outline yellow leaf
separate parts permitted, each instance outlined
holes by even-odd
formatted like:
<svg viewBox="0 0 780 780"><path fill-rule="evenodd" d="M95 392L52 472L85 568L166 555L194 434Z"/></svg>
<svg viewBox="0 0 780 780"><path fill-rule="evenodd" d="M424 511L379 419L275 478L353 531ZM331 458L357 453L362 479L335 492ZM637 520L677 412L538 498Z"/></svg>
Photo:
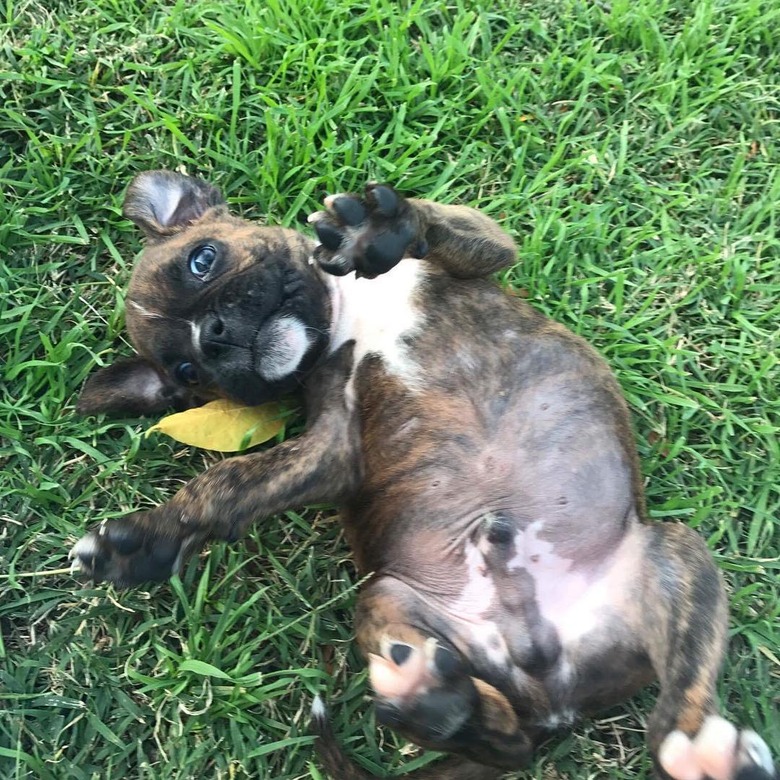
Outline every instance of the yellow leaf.
<svg viewBox="0 0 780 780"><path fill-rule="evenodd" d="M276 403L269 403L259 406L247 407L228 400L220 399L186 411L167 416L147 430L147 435L154 431L160 431L182 443L201 448L225 452L234 452L267 441L279 433L284 427L282 407Z"/></svg>

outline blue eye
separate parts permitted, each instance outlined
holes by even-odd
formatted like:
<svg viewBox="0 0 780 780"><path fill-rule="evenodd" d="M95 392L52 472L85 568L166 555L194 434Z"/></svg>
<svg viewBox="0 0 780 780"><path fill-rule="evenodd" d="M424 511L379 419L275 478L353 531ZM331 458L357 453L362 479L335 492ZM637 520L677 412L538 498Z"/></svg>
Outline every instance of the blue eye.
<svg viewBox="0 0 780 780"><path fill-rule="evenodd" d="M193 385L198 383L198 378L197 371L191 362L182 362L176 366L174 373L178 381L188 385Z"/></svg>
<svg viewBox="0 0 780 780"><path fill-rule="evenodd" d="M201 279L205 277L210 271L216 257L216 251L214 247L210 245L204 245L195 248L189 255L188 264L190 272L195 276Z"/></svg>

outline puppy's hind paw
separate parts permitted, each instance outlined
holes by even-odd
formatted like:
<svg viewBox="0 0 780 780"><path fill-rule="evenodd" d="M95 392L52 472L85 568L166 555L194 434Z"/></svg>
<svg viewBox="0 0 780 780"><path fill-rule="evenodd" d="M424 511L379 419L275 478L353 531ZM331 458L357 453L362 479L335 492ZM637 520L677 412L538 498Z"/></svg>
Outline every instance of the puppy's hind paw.
<svg viewBox="0 0 780 780"><path fill-rule="evenodd" d="M376 696L377 714L380 721L407 734L411 733L432 743L441 743L453 736L470 717L476 705L477 693L462 660L456 652L439 643L432 637L418 641L386 638L381 643L382 655L369 654L369 677Z"/></svg>
<svg viewBox="0 0 780 780"><path fill-rule="evenodd" d="M660 745L658 760L663 770L673 780L780 780L780 776L773 762L767 745L759 735L749 730L739 731L720 716L709 716L693 739L679 730L669 734Z"/></svg>

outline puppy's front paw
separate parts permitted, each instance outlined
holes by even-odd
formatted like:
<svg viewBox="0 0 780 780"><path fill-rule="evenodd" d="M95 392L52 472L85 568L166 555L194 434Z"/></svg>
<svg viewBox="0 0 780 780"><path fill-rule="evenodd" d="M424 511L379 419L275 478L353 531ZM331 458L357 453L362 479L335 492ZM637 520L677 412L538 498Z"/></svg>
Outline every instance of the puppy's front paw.
<svg viewBox="0 0 780 780"><path fill-rule="evenodd" d="M309 218L321 243L315 251L315 259L325 272L341 276L356 270L357 275L372 278L391 270L404 256L423 257L428 250L425 241L417 236L417 225L413 209L407 201L388 185L369 184L362 197L350 194L329 195L324 202L326 210L314 213Z"/></svg>
<svg viewBox="0 0 780 780"><path fill-rule="evenodd" d="M179 527L166 527L161 524L156 529L151 520L152 512L134 514L117 520L105 521L91 530L76 543L69 554L75 569L96 582L108 581L121 588L148 582L161 582L178 572L183 559L202 544L194 535L175 534Z"/></svg>
<svg viewBox="0 0 780 780"><path fill-rule="evenodd" d="M675 731L668 735L660 746L658 760L664 771L674 780L778 780L778 775L766 743L755 732L748 730L739 731L721 716L710 716L705 721L698 734L692 739L681 731Z"/></svg>

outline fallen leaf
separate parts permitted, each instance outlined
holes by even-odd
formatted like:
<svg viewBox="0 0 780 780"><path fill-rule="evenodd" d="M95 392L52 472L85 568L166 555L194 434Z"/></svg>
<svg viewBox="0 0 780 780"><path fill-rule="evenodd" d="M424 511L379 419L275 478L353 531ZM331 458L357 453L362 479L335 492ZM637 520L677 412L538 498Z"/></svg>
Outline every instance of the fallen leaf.
<svg viewBox="0 0 780 780"><path fill-rule="evenodd" d="M228 400L220 399L198 407L164 417L147 431L146 435L159 431L182 443L200 448L224 452L235 452L269 440L278 434L285 427L282 407L276 403L269 403L259 406L247 407Z"/></svg>

